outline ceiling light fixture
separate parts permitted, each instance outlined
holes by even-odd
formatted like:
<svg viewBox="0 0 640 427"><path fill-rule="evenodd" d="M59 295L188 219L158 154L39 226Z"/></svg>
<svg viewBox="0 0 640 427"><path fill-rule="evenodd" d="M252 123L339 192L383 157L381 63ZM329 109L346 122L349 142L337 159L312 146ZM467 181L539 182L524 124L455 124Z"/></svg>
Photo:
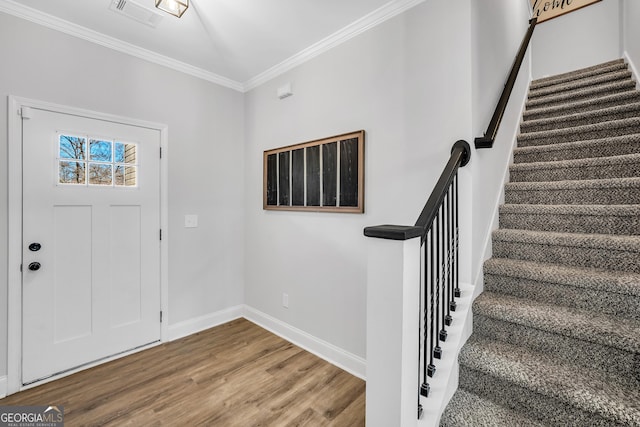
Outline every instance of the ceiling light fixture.
<svg viewBox="0 0 640 427"><path fill-rule="evenodd" d="M155 3L156 8L175 16L179 18L182 16L189 6L189 0L156 0Z"/></svg>

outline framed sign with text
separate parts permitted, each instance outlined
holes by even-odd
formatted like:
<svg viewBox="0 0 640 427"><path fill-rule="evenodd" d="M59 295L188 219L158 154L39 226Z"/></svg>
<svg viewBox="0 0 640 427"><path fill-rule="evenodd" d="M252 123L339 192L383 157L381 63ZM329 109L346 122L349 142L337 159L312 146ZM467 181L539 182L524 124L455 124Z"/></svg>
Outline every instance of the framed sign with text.
<svg viewBox="0 0 640 427"><path fill-rule="evenodd" d="M540 23L556 17L560 16L601 1L602 0L530 0L533 12L533 18L537 18L537 23Z"/></svg>

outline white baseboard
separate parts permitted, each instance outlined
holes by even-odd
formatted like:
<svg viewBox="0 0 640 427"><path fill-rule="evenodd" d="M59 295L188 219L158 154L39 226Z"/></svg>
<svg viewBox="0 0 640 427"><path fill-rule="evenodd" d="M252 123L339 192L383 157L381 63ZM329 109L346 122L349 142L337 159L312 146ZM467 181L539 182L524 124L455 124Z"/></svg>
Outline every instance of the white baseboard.
<svg viewBox="0 0 640 427"><path fill-rule="evenodd" d="M336 366L364 380L366 377L366 360L313 336L282 321L253 308L245 305L244 317L250 321L294 344L310 352Z"/></svg>
<svg viewBox="0 0 640 427"><path fill-rule="evenodd" d="M188 336L207 329L226 323L239 318L243 317L243 305L239 305L216 312L195 318L176 323L175 325L169 325L168 330L168 340L171 341Z"/></svg>
<svg viewBox="0 0 640 427"><path fill-rule="evenodd" d="M640 89L640 74L633 61L630 57L627 51L623 51L623 57L628 64L631 71L633 77L636 82L636 87L639 91Z"/></svg>
<svg viewBox="0 0 640 427"><path fill-rule="evenodd" d="M1 399L7 396L7 395L8 387L7 389L8 384L7 377L5 376L0 376L0 399Z"/></svg>

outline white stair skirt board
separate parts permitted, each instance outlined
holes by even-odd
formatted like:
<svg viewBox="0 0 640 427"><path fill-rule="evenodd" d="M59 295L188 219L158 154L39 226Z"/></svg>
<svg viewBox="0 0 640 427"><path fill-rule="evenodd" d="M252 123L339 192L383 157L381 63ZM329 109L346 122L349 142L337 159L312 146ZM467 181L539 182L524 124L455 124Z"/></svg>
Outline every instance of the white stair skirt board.
<svg viewBox="0 0 640 427"><path fill-rule="evenodd" d="M632 78L635 80L637 89L640 90L640 69L636 68L636 65L630 57L627 51L626 50L623 54L623 58L627 63L632 73Z"/></svg>
<svg viewBox="0 0 640 427"><path fill-rule="evenodd" d="M244 316L246 319L315 355L365 381L366 371L366 360L356 355L350 353L334 345L313 336L284 322L259 311L249 306L245 306Z"/></svg>
<svg viewBox="0 0 640 427"><path fill-rule="evenodd" d="M196 333L231 321L243 317L243 305L238 305L236 306L198 317L179 322L174 325L169 325L168 330L168 341L171 341L185 337Z"/></svg>
<svg viewBox="0 0 640 427"><path fill-rule="evenodd" d="M456 300L457 304L456 311L452 312L453 322L447 331L447 340L441 344L443 354L443 358L438 361L436 372L434 377L428 379L430 386L429 398L420 397L424 411L422 419L418 421L418 427L438 427L442 413L458 387L458 374L459 370L458 359L458 354L461 348L472 333L472 321L471 306L475 297L474 286L460 283L461 297Z"/></svg>
<svg viewBox="0 0 640 427"><path fill-rule="evenodd" d="M5 376L0 376L0 399L6 397L7 393L7 377Z"/></svg>

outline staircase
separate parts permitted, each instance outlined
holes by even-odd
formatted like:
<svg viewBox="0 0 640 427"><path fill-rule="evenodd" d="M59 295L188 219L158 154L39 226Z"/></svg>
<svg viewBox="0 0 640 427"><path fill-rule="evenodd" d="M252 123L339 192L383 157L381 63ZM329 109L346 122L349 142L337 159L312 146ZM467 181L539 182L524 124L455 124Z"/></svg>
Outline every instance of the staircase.
<svg viewBox="0 0 640 427"><path fill-rule="evenodd" d="M441 417L441 426L640 426L640 96L625 63L620 60L532 82L505 195L505 203L500 209L500 228L493 233L493 257L484 265L485 289L473 304L474 332L459 354L460 374L459 388Z"/></svg>

